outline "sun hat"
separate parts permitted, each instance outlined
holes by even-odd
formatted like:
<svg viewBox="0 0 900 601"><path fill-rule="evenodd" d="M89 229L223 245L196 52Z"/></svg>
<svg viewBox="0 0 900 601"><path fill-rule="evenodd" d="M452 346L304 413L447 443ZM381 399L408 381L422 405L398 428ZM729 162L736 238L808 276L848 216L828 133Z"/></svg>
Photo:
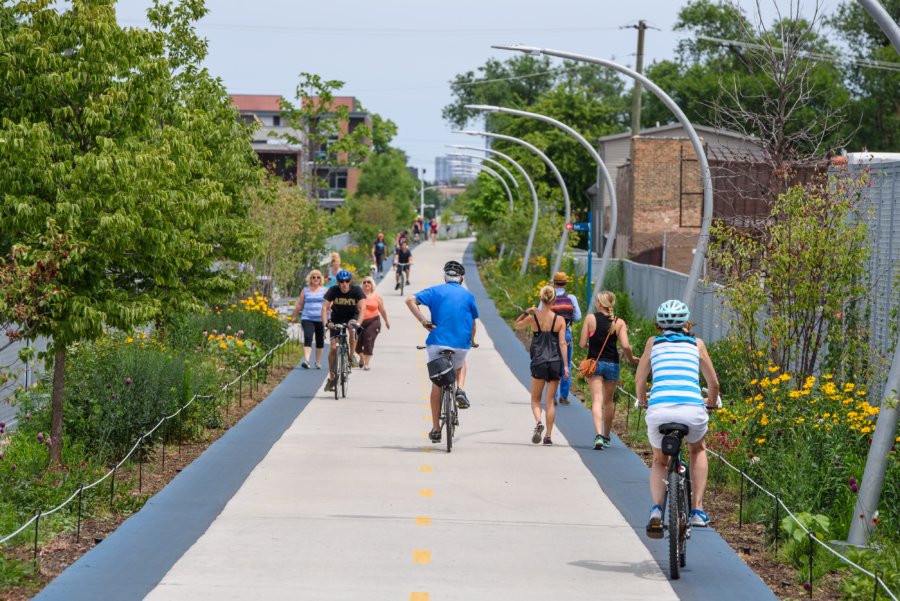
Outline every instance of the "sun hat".
<svg viewBox="0 0 900 601"><path fill-rule="evenodd" d="M553 278L553 282L559 284L563 284L564 286L568 282L566 273L562 272L557 272Z"/></svg>

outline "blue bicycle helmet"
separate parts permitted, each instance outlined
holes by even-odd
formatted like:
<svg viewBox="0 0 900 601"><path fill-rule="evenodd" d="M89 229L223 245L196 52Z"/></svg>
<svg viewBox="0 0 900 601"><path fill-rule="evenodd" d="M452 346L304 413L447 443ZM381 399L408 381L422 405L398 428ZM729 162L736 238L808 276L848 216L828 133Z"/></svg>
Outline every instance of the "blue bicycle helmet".
<svg viewBox="0 0 900 601"><path fill-rule="evenodd" d="M690 315L689 309L682 301L672 299L667 301L660 305L657 311L657 322L660 327L664 328L680 328L684 326L689 319Z"/></svg>
<svg viewBox="0 0 900 601"><path fill-rule="evenodd" d="M338 281L349 281L352 279L352 275L349 271L341 269L335 276Z"/></svg>

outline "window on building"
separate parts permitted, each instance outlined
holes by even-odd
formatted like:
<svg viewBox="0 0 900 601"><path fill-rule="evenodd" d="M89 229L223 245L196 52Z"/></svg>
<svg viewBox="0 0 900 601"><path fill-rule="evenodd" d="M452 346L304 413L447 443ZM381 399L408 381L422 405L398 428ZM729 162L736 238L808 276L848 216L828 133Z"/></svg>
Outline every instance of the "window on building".
<svg viewBox="0 0 900 601"><path fill-rule="evenodd" d="M347 189L347 172L334 172L329 177L329 189Z"/></svg>
<svg viewBox="0 0 900 601"><path fill-rule="evenodd" d="M280 116L274 116L273 119L273 126L279 126L281 125L281 121Z"/></svg>

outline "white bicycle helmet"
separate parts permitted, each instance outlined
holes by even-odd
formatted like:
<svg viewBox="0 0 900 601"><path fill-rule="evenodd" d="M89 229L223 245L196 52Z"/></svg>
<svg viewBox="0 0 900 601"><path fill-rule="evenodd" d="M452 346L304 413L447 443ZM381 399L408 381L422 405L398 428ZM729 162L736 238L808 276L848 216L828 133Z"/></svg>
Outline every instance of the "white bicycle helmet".
<svg viewBox="0 0 900 601"><path fill-rule="evenodd" d="M660 327L665 328L682 328L690 318L690 312L687 306L683 302L674 299L667 301L660 305L657 311L657 322Z"/></svg>

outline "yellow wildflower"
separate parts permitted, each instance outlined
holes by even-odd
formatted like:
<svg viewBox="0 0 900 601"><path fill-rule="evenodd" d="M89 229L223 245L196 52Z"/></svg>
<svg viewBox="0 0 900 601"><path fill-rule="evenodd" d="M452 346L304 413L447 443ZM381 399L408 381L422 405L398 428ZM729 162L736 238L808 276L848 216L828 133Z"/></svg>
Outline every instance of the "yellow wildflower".
<svg viewBox="0 0 900 601"><path fill-rule="evenodd" d="M223 342L219 344L220 348L227 349L227 344Z"/></svg>

